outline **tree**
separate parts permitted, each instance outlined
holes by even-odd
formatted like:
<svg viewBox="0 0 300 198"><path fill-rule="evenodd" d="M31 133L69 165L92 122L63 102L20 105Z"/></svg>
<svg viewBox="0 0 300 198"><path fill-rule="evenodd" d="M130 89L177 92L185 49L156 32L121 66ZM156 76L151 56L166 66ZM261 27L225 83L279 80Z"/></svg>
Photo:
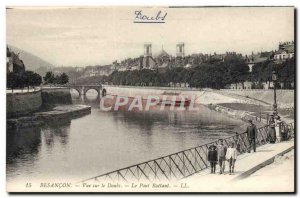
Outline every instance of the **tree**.
<svg viewBox="0 0 300 198"><path fill-rule="evenodd" d="M55 78L53 73L50 71L49 70L43 78L44 80L45 85L46 84L50 84L54 83Z"/></svg>
<svg viewBox="0 0 300 198"><path fill-rule="evenodd" d="M8 72L7 75L7 87L12 89L12 91L13 93L13 89L17 87L18 85L18 75L16 73L12 72Z"/></svg>
<svg viewBox="0 0 300 198"><path fill-rule="evenodd" d="M249 68L248 66L243 59L243 58L237 55L229 55L224 58L224 65L226 69L225 74L225 80L226 84L243 82L247 80L249 75Z"/></svg>
<svg viewBox="0 0 300 198"><path fill-rule="evenodd" d="M32 82L33 72L31 71L25 71L23 75L22 75L24 86L28 88L28 92L29 90L29 88Z"/></svg>
<svg viewBox="0 0 300 198"><path fill-rule="evenodd" d="M30 83L32 87L33 86L39 86L42 82L42 78L39 74L35 73L34 72Z"/></svg>
<svg viewBox="0 0 300 198"><path fill-rule="evenodd" d="M39 86L41 84L42 80L40 75L34 72L30 71L25 71L23 75L22 76L23 81L24 85L25 86L29 89L30 86Z"/></svg>
<svg viewBox="0 0 300 198"><path fill-rule="evenodd" d="M69 76L67 74L63 72L60 76L60 84L62 84L63 85L68 83L69 81Z"/></svg>
<svg viewBox="0 0 300 198"><path fill-rule="evenodd" d="M192 85L191 80L191 79L193 75L194 71L193 69L187 69L184 76L184 81L185 85L187 82L191 88L191 83Z"/></svg>
<svg viewBox="0 0 300 198"><path fill-rule="evenodd" d="M12 90L16 88L22 88L27 87L29 91L29 87L32 86L36 86L40 85L42 81L42 77L38 74L34 72L30 71L20 72L22 73L11 72L7 73L7 87L11 88Z"/></svg>

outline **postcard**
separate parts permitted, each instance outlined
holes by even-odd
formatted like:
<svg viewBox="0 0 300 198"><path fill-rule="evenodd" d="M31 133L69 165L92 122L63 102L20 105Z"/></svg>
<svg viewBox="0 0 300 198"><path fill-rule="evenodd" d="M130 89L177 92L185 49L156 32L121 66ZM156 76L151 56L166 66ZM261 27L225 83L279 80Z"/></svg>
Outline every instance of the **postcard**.
<svg viewBox="0 0 300 198"><path fill-rule="evenodd" d="M189 193L218 193L222 192L267 193L295 193L295 93L295 7L178 7L174 6L116 7L11 7L6 8L6 81L6 192L91 192L170 193L174 192Z"/></svg>

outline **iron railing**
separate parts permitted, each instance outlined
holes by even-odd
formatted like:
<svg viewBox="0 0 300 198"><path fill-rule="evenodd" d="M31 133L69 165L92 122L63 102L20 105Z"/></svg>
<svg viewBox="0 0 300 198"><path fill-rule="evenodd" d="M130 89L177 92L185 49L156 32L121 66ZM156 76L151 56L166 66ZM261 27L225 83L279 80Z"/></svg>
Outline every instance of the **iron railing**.
<svg viewBox="0 0 300 198"><path fill-rule="evenodd" d="M207 157L208 149L210 145L215 145L218 141L214 141L209 143L165 156L155 159L110 172L91 178L87 179L81 182L127 182L146 181L150 182L166 180L179 180L187 177L206 169L210 166ZM247 137L247 133L245 131L244 133L237 134L223 139L225 144L228 148L230 142L235 142L238 150L239 154L247 152L250 145ZM266 144L268 141L268 126L258 128L258 131L256 139L256 143L257 147ZM285 125L289 131L289 134L293 134L294 127L293 123Z"/></svg>
<svg viewBox="0 0 300 198"><path fill-rule="evenodd" d="M283 122L281 128L281 130L280 131L284 133L285 133L285 137L288 139L294 138L294 124L293 122L288 124L287 124Z"/></svg>

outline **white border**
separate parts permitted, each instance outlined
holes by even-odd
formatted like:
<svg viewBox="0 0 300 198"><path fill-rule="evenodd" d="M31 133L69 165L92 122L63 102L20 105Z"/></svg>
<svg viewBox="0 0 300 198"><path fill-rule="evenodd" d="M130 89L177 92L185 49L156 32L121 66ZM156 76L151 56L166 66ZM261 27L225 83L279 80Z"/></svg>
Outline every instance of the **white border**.
<svg viewBox="0 0 300 198"><path fill-rule="evenodd" d="M170 6L168 5L177 6L294 6L299 9L300 0L292 0L242 0L228 0L218 1L204 0L200 1L194 0L150 0L146 1L130 0L123 1L121 0L103 0L99 1L87 0L74 0L70 1L56 0L44 0L46 1L32 0L23 1L21 0L2 0L0 3L0 7L1 11L0 16L0 33L1 45L0 49L1 53L0 64L1 65L0 70L1 77L0 78L1 93L0 102L1 107L0 122L1 129L0 134L1 145L0 154L0 176L0 193L1 197L15 196L17 195L7 195L5 187L6 180L5 175L5 164L6 151L5 153L6 145L6 130L5 126L6 122L5 104L6 96L5 98L6 80L5 78L6 74L6 41L5 37L6 33L5 10L7 6L77 6L118 6L143 5ZM300 70L297 65L297 75L299 79ZM299 85L297 82L297 92L299 92ZM62 197L66 195L56 195L56 197ZM86 197L89 195L81 195L78 197ZM299 20L297 20L297 27L299 27ZM161 197L164 195L154 195L157 197ZM107 196L112 197L112 196L102 194L101 196ZM37 197L42 197L46 195L38 195ZM297 39L299 35L297 33L296 37ZM297 49L297 58L299 54ZM299 106L299 97L297 103ZM31 196L26 194L22 196ZM299 191L299 184L297 188ZM299 135L298 137L298 143L299 141ZM74 196L73 194L68 196ZM216 197L216 195L211 197Z"/></svg>

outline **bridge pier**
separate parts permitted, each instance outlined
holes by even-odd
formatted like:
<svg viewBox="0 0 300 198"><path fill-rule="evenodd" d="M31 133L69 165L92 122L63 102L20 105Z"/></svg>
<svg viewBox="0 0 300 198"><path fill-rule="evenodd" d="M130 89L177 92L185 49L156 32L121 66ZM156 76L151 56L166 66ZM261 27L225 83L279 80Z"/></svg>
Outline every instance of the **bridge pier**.
<svg viewBox="0 0 300 198"><path fill-rule="evenodd" d="M80 91L81 93L79 94L85 96L86 95L85 88L86 87L82 86Z"/></svg>

